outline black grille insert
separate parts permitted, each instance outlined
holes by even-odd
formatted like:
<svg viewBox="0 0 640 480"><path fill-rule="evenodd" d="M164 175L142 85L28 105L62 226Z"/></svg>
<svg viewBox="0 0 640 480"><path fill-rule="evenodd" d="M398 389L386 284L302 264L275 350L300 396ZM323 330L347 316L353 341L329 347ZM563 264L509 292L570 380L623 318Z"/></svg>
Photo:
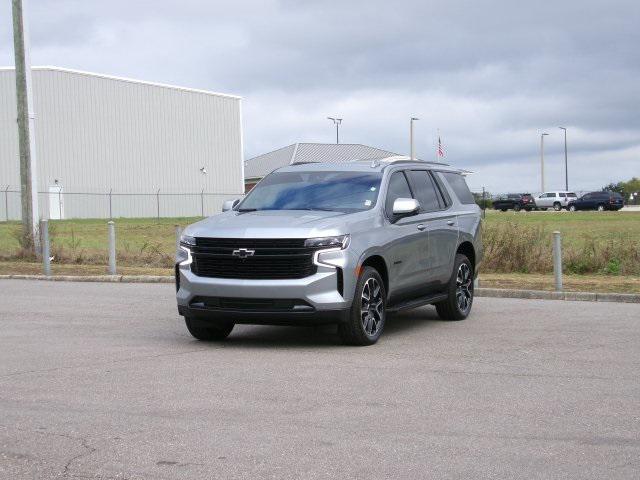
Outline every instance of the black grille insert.
<svg viewBox="0 0 640 480"><path fill-rule="evenodd" d="M303 300L299 299L268 299L228 297L195 297L190 303L191 308L198 308L214 310L254 311L259 312L310 312L314 310L312 306Z"/></svg>
<svg viewBox="0 0 640 480"><path fill-rule="evenodd" d="M246 279L297 279L309 276L316 272L316 266L313 262L313 255L316 249L303 246L306 239L254 239L208 238L198 237L192 251L193 262L190 267L193 273L202 277Z"/></svg>

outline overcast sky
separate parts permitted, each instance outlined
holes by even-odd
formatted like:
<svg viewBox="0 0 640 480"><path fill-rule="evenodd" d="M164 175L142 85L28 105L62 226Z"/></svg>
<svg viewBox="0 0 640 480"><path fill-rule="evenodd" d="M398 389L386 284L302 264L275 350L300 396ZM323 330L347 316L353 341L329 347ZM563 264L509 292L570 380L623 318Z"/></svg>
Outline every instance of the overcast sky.
<svg viewBox="0 0 640 480"><path fill-rule="evenodd" d="M640 0L470 1L306 1L302 0L268 1L155 0L151 1L29 0L32 64L58 66L242 95L246 158L296 142L333 142L335 133L327 115L342 116L341 142L362 143L404 154L408 152L409 117L416 116L416 150L419 158L435 159L436 131L440 129L447 162L477 172L468 179L473 190L485 186L493 192L539 190L539 133L546 131L547 190L564 186L564 158L562 126L568 127L570 188L578 190L596 189L609 182L640 176ZM0 65L13 65L11 2L5 0L0 8Z"/></svg>

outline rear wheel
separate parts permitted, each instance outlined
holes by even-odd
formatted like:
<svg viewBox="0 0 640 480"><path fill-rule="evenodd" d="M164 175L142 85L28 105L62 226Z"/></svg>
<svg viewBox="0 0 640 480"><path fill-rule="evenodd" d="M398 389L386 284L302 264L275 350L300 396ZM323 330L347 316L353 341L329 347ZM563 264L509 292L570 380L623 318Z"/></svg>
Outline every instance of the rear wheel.
<svg viewBox="0 0 640 480"><path fill-rule="evenodd" d="M569 211L574 212L576 211L576 206L574 205L570 205L568 209Z"/></svg>
<svg viewBox="0 0 640 480"><path fill-rule="evenodd" d="M355 294L350 314L347 322L339 325L338 333L345 344L362 346L375 344L383 332L386 318L386 293L382 279L376 269L368 266L363 269L356 286Z"/></svg>
<svg viewBox="0 0 640 480"><path fill-rule="evenodd" d="M553 205L553 209L556 211L560 211L562 208L561 204L559 202L555 202Z"/></svg>
<svg viewBox="0 0 640 480"><path fill-rule="evenodd" d="M203 326L202 322L199 321L190 317L185 317L186 326L191 335L195 338L202 341L220 341L226 339L234 328L234 323L223 323L212 325Z"/></svg>
<svg viewBox="0 0 640 480"><path fill-rule="evenodd" d="M455 260L454 269L447 288L448 299L435 304L437 312L440 318L444 320L464 320L470 313L473 301L474 288L473 281L473 268L471 263L465 255L461 254L457 254Z"/></svg>

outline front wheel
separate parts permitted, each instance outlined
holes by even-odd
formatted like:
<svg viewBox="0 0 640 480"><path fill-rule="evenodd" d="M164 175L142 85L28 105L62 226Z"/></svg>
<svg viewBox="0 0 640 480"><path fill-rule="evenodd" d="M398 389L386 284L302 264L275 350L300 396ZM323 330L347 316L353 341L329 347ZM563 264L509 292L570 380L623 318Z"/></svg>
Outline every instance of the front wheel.
<svg viewBox="0 0 640 480"><path fill-rule="evenodd" d="M197 320L190 317L185 317L186 326L191 335L195 338L202 341L220 341L226 339L234 328L234 323L226 323L211 325L204 325Z"/></svg>
<svg viewBox="0 0 640 480"><path fill-rule="evenodd" d="M576 210L576 206L574 205L570 205L568 209L570 210L568 211L575 212Z"/></svg>
<svg viewBox="0 0 640 480"><path fill-rule="evenodd" d="M517 204L516 204L514 207L514 211L518 212L519 210L520 212L521 206Z"/></svg>
<svg viewBox="0 0 640 480"><path fill-rule="evenodd" d="M601 212L605 210L604 205L598 205L597 210L597 211Z"/></svg>
<svg viewBox="0 0 640 480"><path fill-rule="evenodd" d="M555 202L553 205L553 209L556 211L561 211L562 207L560 203L559 202Z"/></svg>
<svg viewBox="0 0 640 480"><path fill-rule="evenodd" d="M383 332L386 318L386 293L383 281L376 269L368 266L363 269L357 282L355 294L350 314L346 323L340 324L338 333L345 344L362 346L375 344Z"/></svg>
<svg viewBox="0 0 640 480"><path fill-rule="evenodd" d="M470 313L473 301L474 290L473 279L473 268L471 263L465 255L461 254L457 254L455 260L454 269L446 291L448 298L435 304L437 312L440 318L444 320L464 320Z"/></svg>

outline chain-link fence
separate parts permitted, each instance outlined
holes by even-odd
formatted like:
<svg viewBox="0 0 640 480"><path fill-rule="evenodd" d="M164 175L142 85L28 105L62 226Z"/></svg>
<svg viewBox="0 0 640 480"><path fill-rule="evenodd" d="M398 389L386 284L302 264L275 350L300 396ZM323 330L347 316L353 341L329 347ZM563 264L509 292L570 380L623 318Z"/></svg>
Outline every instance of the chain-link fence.
<svg viewBox="0 0 640 480"><path fill-rule="evenodd" d="M45 219L114 218L191 217L212 215L221 212L223 201L242 197L242 193L212 193L203 191L191 193L173 193L157 190L153 193L123 193L112 191L102 193L57 191L53 189L49 192L38 192L40 216ZM21 197L19 189L6 187L0 190L0 221L21 220Z"/></svg>

